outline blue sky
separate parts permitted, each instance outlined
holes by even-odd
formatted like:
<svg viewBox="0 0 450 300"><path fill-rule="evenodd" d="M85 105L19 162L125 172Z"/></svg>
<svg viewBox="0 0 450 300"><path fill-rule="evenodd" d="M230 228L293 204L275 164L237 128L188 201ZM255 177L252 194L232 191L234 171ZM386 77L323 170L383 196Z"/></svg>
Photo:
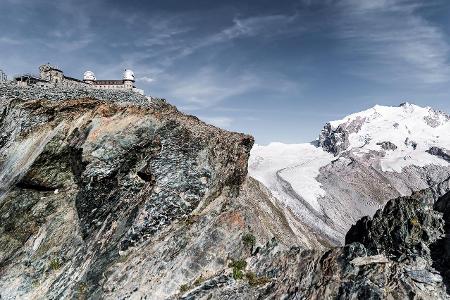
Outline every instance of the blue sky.
<svg viewBox="0 0 450 300"><path fill-rule="evenodd" d="M0 34L0 67L10 76L25 72L36 72L40 64L49 62L60 67L70 76L81 78L85 70L93 70L99 79L119 79L124 68L130 68L136 72L137 86L151 95L165 98L183 111L224 128L254 135L257 143L266 144L272 141L294 143L311 141L317 137L324 123L370 107L376 104L395 105L408 101L450 112L450 1L381 0L219 1L208 0L120 1L101 1L0 0L0 19L2 23Z"/></svg>

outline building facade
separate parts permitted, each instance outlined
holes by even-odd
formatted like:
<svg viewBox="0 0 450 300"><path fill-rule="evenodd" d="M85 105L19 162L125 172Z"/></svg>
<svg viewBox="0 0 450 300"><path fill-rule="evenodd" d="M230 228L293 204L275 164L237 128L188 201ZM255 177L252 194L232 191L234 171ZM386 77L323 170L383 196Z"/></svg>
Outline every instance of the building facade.
<svg viewBox="0 0 450 300"><path fill-rule="evenodd" d="M23 86L36 85L42 87L46 87L59 86L71 88L86 88L101 89L124 90L131 90L143 94L143 90L136 89L135 84L135 76L133 71L126 69L123 74L123 78L120 80L97 80L94 73L90 71L85 72L82 80L66 76L62 70L49 64L39 66L39 76L36 76L28 74L17 76L14 79L19 86Z"/></svg>

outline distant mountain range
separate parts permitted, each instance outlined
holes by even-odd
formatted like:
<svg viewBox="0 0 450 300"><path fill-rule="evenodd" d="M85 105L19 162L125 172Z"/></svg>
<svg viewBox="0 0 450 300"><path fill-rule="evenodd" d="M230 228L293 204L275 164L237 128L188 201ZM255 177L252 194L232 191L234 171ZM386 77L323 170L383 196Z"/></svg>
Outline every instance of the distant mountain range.
<svg viewBox="0 0 450 300"><path fill-rule="evenodd" d="M333 244L341 244L350 226L363 216L372 215L390 199L410 195L414 192L430 187L435 191L437 198L449 190L449 185L444 183L450 176L450 117L446 113L408 103L404 103L397 107L375 106L367 110L347 116L341 120L329 122L324 127L317 141L309 144L290 144L272 143L266 146L254 145L249 162L249 175L263 183L277 199L315 232L325 237Z"/></svg>

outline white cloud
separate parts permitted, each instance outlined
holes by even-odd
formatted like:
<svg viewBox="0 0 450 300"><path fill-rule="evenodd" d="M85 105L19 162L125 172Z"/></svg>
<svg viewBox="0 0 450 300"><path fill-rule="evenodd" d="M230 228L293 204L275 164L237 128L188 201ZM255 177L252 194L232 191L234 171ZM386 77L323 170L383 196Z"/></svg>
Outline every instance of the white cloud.
<svg viewBox="0 0 450 300"><path fill-rule="evenodd" d="M19 39L14 38L5 36L1 37L0 38L0 43L4 44L13 45L15 45L14 46L23 44L23 41Z"/></svg>
<svg viewBox="0 0 450 300"><path fill-rule="evenodd" d="M234 120L232 118L221 116L201 116L198 118L202 120L205 122L221 128L227 128L232 124Z"/></svg>
<svg viewBox="0 0 450 300"><path fill-rule="evenodd" d="M154 81L156 79L146 76L139 76L141 77L137 77L136 81L142 81L140 82L150 83Z"/></svg>
<svg viewBox="0 0 450 300"><path fill-rule="evenodd" d="M134 44L138 49L132 52L126 54L126 59L135 61L152 59L156 59L159 65L165 68L172 66L178 60L193 54L203 49L217 45L229 43L237 39L247 37L258 37L266 39L274 39L291 34L300 32L305 29L295 23L298 19L298 15L280 15L265 15L242 18L234 18L231 25L215 32L210 32L206 34L198 36L193 35L194 29L190 27L186 24L191 16L187 15L183 15L176 18L160 18L153 19L149 26L149 36L142 36L135 40ZM114 44L114 46L124 46L120 44Z"/></svg>
<svg viewBox="0 0 450 300"><path fill-rule="evenodd" d="M273 37L303 30L303 28L294 23L297 19L298 15L266 15L262 16L258 16L239 19L238 17L233 20L233 25L225 29L218 34L211 37L211 42L221 42L231 40L245 36L254 36Z"/></svg>
<svg viewBox="0 0 450 300"><path fill-rule="evenodd" d="M355 67L351 72L380 81L426 83L441 83L450 81L450 65L448 60L450 49L445 33L439 28L422 17L417 13L417 9L423 5L417 1L387 0L344 0L339 3L342 12L338 24L338 31L339 37L348 41L347 48L350 53L356 56L361 55L362 59L360 67Z"/></svg>
<svg viewBox="0 0 450 300"><path fill-rule="evenodd" d="M228 98L242 94L261 85L261 80L253 75L249 74L238 74L231 72L219 71L210 67L205 67L196 73L189 76L172 78L168 84L170 86L167 90L171 97L187 104L183 108L187 110L193 110L213 106L222 101Z"/></svg>

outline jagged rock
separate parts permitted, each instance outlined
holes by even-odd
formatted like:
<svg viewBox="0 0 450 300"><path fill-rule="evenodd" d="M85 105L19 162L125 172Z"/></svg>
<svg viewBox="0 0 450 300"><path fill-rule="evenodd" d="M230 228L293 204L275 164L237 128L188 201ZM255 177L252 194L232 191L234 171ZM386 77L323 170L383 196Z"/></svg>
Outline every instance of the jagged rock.
<svg viewBox="0 0 450 300"><path fill-rule="evenodd" d="M389 141L383 141L385 142L380 142L376 144L379 145L380 145L382 149L387 150L396 150L397 148L397 146L393 143Z"/></svg>
<svg viewBox="0 0 450 300"><path fill-rule="evenodd" d="M367 217L362 218L354 225L350 229L346 236L346 244L354 242L362 243L368 251L369 255L374 255L383 254L392 259L401 260L408 256L424 256L429 255L429 245L437 240L442 236L444 224L440 214L428 206L424 206L422 202L407 197L388 202L383 210L378 210L373 218Z"/></svg>
<svg viewBox="0 0 450 300"><path fill-rule="evenodd" d="M93 99L73 99L79 91L67 90L67 99L33 100L59 91L28 88L20 91L26 100L10 99L8 93L1 103L0 131L5 134L0 152L0 263L2 275L0 286L2 299L14 296L25 297L66 297L81 287L87 294L102 295L100 282L105 271L120 258L120 253L147 241L173 223L187 218L202 203L207 204L221 195L237 197L242 183L246 180L247 160L254 139L246 135L226 132L177 111L173 106L145 98L145 106L129 101L109 102ZM114 93L110 91L102 96L130 99L122 92Z"/></svg>
<svg viewBox="0 0 450 300"><path fill-rule="evenodd" d="M349 144L348 137L349 133L344 127L340 126L335 129L332 128L331 124L327 123L322 130L319 136L318 144L326 151L331 153L336 156L348 148Z"/></svg>
<svg viewBox="0 0 450 300"><path fill-rule="evenodd" d="M422 198L426 193L409 198L402 198L388 202L387 207L377 212L372 222L361 221L359 227L354 227L349 233L348 238L349 244L323 253L299 248L293 248L287 251L280 250L270 244L256 257L252 258L246 272L253 273L262 278L267 278L261 286L252 286L248 280L222 280L220 284L199 287L188 293L183 299L308 299L449 299L441 275L432 267L433 261L429 253L429 246L442 236L443 230L442 214L431 210L429 206L417 200ZM386 242L381 241L381 233L387 234ZM410 219L418 221L411 226ZM405 253L398 254L401 248ZM393 220L398 216L400 220ZM398 215L389 215L394 212Z"/></svg>
<svg viewBox="0 0 450 300"><path fill-rule="evenodd" d="M441 239L434 243L431 247L431 253L433 260L433 267L438 270L441 274L443 278L447 288L447 292L450 293L450 192L445 195L439 198L434 205L434 209L442 213L445 224L444 228L445 230L445 236Z"/></svg>
<svg viewBox="0 0 450 300"><path fill-rule="evenodd" d="M449 162L450 162L450 155L449 151L433 146L435 147L431 147L427 152L431 154L439 157Z"/></svg>
<svg viewBox="0 0 450 300"><path fill-rule="evenodd" d="M352 260L350 263L356 266L361 266L371 264L383 263L387 263L390 261L383 255L375 255L371 256L363 257L358 257Z"/></svg>

